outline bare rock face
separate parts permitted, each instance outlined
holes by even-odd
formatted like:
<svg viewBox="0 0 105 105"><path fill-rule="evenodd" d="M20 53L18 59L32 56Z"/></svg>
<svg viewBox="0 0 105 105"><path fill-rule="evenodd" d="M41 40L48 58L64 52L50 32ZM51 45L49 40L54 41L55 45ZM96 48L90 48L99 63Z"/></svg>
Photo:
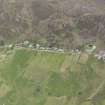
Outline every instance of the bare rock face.
<svg viewBox="0 0 105 105"><path fill-rule="evenodd" d="M44 44L50 46L56 46L63 47L69 49L73 47L76 47L88 41L92 41L92 40L96 41L97 44L100 39L100 42L104 43L105 41L105 7L105 0L0 0L0 40L9 41L15 41L19 40L19 41L27 39Z"/></svg>

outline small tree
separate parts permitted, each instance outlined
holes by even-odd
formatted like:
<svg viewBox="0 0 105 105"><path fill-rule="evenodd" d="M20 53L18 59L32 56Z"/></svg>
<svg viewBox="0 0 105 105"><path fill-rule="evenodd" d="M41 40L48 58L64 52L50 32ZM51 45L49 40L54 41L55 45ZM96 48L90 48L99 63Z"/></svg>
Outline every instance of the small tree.
<svg viewBox="0 0 105 105"><path fill-rule="evenodd" d="M4 40L0 40L0 46L4 46L5 42L4 44Z"/></svg>

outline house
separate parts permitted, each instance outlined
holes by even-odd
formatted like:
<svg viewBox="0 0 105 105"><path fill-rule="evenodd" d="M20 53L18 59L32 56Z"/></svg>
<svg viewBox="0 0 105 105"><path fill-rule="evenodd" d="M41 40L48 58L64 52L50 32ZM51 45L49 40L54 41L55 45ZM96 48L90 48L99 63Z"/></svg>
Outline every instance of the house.
<svg viewBox="0 0 105 105"><path fill-rule="evenodd" d="M9 49L13 49L14 47L14 45L13 44L9 44L8 47Z"/></svg>
<svg viewBox="0 0 105 105"><path fill-rule="evenodd" d="M57 51L59 49L55 47L51 48L55 51Z"/></svg>
<svg viewBox="0 0 105 105"><path fill-rule="evenodd" d="M24 40L24 45L28 45L29 43L30 42L26 40L25 42Z"/></svg>
<svg viewBox="0 0 105 105"><path fill-rule="evenodd" d="M29 48L33 48L33 45L31 44L29 44Z"/></svg>
<svg viewBox="0 0 105 105"><path fill-rule="evenodd" d="M101 51L97 54L95 54L95 56L98 60L102 59L105 60L105 51L103 51L105 50Z"/></svg>
<svg viewBox="0 0 105 105"><path fill-rule="evenodd" d="M96 46L91 44L87 45L86 44L85 51L90 54L96 50Z"/></svg>
<svg viewBox="0 0 105 105"><path fill-rule="evenodd" d="M96 54L95 56L99 61L102 57L100 55Z"/></svg>
<svg viewBox="0 0 105 105"><path fill-rule="evenodd" d="M40 45L38 44L36 44L36 48L39 49L40 47Z"/></svg>
<svg viewBox="0 0 105 105"><path fill-rule="evenodd" d="M45 48L44 47L40 47L40 50L45 50Z"/></svg>
<svg viewBox="0 0 105 105"><path fill-rule="evenodd" d="M81 54L81 51L79 49L75 49L74 52L78 54Z"/></svg>
<svg viewBox="0 0 105 105"><path fill-rule="evenodd" d="M14 47L23 47L23 43L18 43L14 45L16 46Z"/></svg>
<svg viewBox="0 0 105 105"><path fill-rule="evenodd" d="M24 41L22 45L24 46L22 47L29 47L30 42L26 40L27 41Z"/></svg>
<svg viewBox="0 0 105 105"><path fill-rule="evenodd" d="M63 51L65 50L61 49L56 50L59 52L65 52Z"/></svg>

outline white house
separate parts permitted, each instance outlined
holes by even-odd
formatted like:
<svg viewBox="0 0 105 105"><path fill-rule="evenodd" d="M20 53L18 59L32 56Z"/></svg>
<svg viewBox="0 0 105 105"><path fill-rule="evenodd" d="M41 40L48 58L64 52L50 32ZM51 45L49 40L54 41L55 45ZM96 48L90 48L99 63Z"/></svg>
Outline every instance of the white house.
<svg viewBox="0 0 105 105"><path fill-rule="evenodd" d="M100 51L99 53L94 56L99 60L101 59L105 60L105 51Z"/></svg>
<svg viewBox="0 0 105 105"><path fill-rule="evenodd" d="M33 48L33 45L31 44L30 43L29 48Z"/></svg>
<svg viewBox="0 0 105 105"><path fill-rule="evenodd" d="M36 44L36 48L39 49L40 47L40 45L38 44Z"/></svg>
<svg viewBox="0 0 105 105"><path fill-rule="evenodd" d="M85 49L87 53L91 54L92 52L96 50L96 46L94 45L87 45Z"/></svg>
<svg viewBox="0 0 105 105"><path fill-rule="evenodd" d="M65 52L63 51L65 50L61 49L56 50L59 52Z"/></svg>
<svg viewBox="0 0 105 105"><path fill-rule="evenodd" d="M24 45L28 45L29 43L30 42L26 40L25 42L24 40Z"/></svg>

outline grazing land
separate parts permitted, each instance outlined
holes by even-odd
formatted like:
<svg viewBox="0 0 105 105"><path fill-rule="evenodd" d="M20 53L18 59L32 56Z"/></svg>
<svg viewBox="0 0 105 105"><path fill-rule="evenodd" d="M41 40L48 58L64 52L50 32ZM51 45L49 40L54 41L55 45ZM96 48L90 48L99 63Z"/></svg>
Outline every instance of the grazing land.
<svg viewBox="0 0 105 105"><path fill-rule="evenodd" d="M105 105L105 94L104 96L105 90L105 62L101 60L96 59L92 54L88 55L88 54L84 56L84 53L79 54L75 53L54 53L41 51L33 50L26 48L22 48L20 49L16 49L12 50L2 49L0 52L0 105ZM83 61L84 58L84 63Z"/></svg>

